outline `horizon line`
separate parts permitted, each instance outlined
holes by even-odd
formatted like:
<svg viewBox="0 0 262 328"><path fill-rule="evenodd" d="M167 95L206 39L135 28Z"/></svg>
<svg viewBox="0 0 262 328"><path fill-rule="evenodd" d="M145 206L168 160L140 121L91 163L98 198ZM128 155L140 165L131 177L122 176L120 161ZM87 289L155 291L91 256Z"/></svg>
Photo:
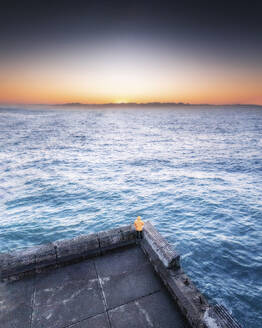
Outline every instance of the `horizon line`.
<svg viewBox="0 0 262 328"><path fill-rule="evenodd" d="M115 107L124 106L245 106L262 107L262 104L242 103L230 103L221 104L199 103L195 103L173 102L140 102L142 103L136 102L121 102L95 103L91 103L71 102L67 102L65 103L56 103L52 104L44 103L0 103L0 106L56 106L61 107L66 106L64 107L71 106L80 106L78 107L85 106L117 106Z"/></svg>

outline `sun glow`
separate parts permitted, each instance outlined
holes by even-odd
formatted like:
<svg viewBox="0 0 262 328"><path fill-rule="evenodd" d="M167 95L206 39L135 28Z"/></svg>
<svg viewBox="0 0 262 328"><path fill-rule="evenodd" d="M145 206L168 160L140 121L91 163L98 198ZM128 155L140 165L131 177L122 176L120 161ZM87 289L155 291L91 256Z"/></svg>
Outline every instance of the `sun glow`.
<svg viewBox="0 0 262 328"><path fill-rule="evenodd" d="M129 103L129 101L125 99L117 99L119 100L115 100L114 103L117 104L125 104Z"/></svg>
<svg viewBox="0 0 262 328"><path fill-rule="evenodd" d="M6 59L0 62L0 103L43 103L47 104L68 103L89 103L98 104L107 103L124 104L129 103L166 102L205 103L217 104L230 103L253 103L262 104L261 90L262 82L262 69L253 70L228 63L216 61L212 58L208 60L194 56L187 52L177 50L175 54L162 48L150 48L136 43L128 46L103 44L99 46L95 44L91 50L82 45L78 50L65 49L69 51L58 49L55 53L51 50L22 57L17 60Z"/></svg>

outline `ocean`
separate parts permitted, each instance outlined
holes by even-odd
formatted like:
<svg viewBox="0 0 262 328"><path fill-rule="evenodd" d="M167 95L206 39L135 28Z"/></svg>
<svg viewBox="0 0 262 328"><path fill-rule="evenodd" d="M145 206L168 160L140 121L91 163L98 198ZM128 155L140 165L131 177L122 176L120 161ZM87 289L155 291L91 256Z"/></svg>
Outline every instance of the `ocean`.
<svg viewBox="0 0 262 328"><path fill-rule="evenodd" d="M262 321L262 108L247 106L217 107L201 106L121 108L68 108L48 107L9 108L0 106L0 252L5 252L47 242L112 228L133 222L138 214L145 220L150 220L181 255L182 267L212 304L217 302L226 306L243 327L259 328Z"/></svg>

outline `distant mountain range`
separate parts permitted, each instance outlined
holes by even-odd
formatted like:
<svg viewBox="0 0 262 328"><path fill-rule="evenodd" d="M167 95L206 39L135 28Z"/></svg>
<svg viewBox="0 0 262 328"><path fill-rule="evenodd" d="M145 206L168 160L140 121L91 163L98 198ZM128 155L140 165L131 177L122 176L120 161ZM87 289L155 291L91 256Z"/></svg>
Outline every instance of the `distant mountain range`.
<svg viewBox="0 0 262 328"><path fill-rule="evenodd" d="M26 106L33 107L38 106L43 107L41 106L52 107L81 107L86 108L91 107L102 108L113 107L117 108L130 107L136 108L140 107L149 108L156 107L154 108L165 107L203 107L203 106L210 107L245 107L262 108L262 105L252 104L211 104L205 103L201 104L195 104L179 102L178 103L174 102L157 102L137 103L133 102L125 103L114 103L94 104L90 103L70 102L72 103L54 104L46 104L42 103L34 104L10 104L0 103L0 106L17 107L22 107Z"/></svg>
<svg viewBox="0 0 262 328"><path fill-rule="evenodd" d="M129 107L159 107L180 106L214 106L218 107L223 106L231 106L244 107L248 106L257 107L261 107L261 105L251 104L226 104L218 105L205 103L203 104L194 104L179 102L178 103L174 102L157 102L137 103L133 102L125 103L114 103L96 104L73 102L72 103L56 104L53 105L55 106L70 107L101 107L124 107L122 106Z"/></svg>

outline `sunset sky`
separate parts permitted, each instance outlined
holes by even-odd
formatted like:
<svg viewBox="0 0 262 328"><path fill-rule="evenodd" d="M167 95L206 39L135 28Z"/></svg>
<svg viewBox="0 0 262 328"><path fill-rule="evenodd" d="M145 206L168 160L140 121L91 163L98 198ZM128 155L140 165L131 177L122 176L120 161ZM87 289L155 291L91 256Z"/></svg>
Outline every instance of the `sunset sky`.
<svg viewBox="0 0 262 328"><path fill-rule="evenodd" d="M238 103L247 104L262 104L262 6L259 1L168 1L103 1L1 1L0 20L0 103L44 103L48 104L72 102L90 103L151 102L178 102L224 104Z"/></svg>

